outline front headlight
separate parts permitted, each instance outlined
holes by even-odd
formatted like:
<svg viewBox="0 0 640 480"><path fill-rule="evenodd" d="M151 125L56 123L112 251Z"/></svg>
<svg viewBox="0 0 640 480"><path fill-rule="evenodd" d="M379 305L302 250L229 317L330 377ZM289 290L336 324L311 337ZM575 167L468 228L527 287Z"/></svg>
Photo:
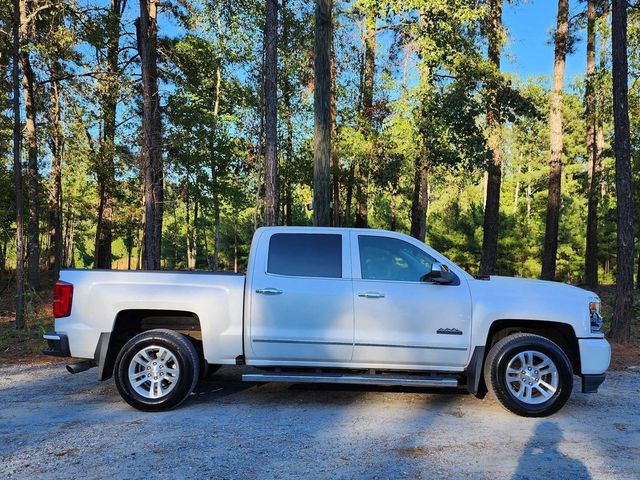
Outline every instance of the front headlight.
<svg viewBox="0 0 640 480"><path fill-rule="evenodd" d="M591 333L603 333L602 329L603 321L600 311L600 307L601 303L599 297L594 297L589 300L589 305L590 323Z"/></svg>

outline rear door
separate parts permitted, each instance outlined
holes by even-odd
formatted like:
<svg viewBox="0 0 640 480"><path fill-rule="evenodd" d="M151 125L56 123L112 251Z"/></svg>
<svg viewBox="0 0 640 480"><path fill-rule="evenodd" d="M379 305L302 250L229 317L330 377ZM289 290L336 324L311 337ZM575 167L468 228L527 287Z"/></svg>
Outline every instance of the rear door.
<svg viewBox="0 0 640 480"><path fill-rule="evenodd" d="M250 288L247 293L251 296L250 306L249 347L252 353L249 363L256 365L277 364L330 364L350 361L352 356L354 328L353 319L353 294L350 275L349 235L340 231L318 231L306 232L302 229L275 229L266 231L260 239L260 245L254 262Z"/></svg>

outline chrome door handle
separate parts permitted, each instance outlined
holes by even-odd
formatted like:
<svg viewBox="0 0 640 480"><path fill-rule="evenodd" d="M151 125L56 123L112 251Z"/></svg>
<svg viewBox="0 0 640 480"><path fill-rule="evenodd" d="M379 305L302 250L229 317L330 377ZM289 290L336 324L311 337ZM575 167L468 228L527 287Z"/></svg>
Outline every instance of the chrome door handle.
<svg viewBox="0 0 640 480"><path fill-rule="evenodd" d="M358 296L366 298L383 298L386 296L382 293L378 292L362 292L358 293Z"/></svg>
<svg viewBox="0 0 640 480"><path fill-rule="evenodd" d="M282 290L275 288L264 288L262 289L256 289L256 293L261 294L270 295L274 295L283 294Z"/></svg>

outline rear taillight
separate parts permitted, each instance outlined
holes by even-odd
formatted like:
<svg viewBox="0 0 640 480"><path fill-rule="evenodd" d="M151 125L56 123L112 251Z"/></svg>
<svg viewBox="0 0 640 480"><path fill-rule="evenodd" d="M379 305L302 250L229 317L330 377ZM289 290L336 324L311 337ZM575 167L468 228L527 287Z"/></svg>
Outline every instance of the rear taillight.
<svg viewBox="0 0 640 480"><path fill-rule="evenodd" d="M68 317L71 313L73 294L73 284L60 280L58 280L54 287L54 291L53 314L55 318Z"/></svg>

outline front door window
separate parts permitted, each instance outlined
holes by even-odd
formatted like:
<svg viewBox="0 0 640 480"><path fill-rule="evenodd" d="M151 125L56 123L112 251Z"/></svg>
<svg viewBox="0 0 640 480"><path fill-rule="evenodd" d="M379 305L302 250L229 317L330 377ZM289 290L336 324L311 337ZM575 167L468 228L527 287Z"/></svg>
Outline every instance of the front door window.
<svg viewBox="0 0 640 480"><path fill-rule="evenodd" d="M380 236L359 235L358 240L360 255L361 277L367 280L420 282L422 277L430 271L435 259L422 250L407 242L398 239Z"/></svg>

